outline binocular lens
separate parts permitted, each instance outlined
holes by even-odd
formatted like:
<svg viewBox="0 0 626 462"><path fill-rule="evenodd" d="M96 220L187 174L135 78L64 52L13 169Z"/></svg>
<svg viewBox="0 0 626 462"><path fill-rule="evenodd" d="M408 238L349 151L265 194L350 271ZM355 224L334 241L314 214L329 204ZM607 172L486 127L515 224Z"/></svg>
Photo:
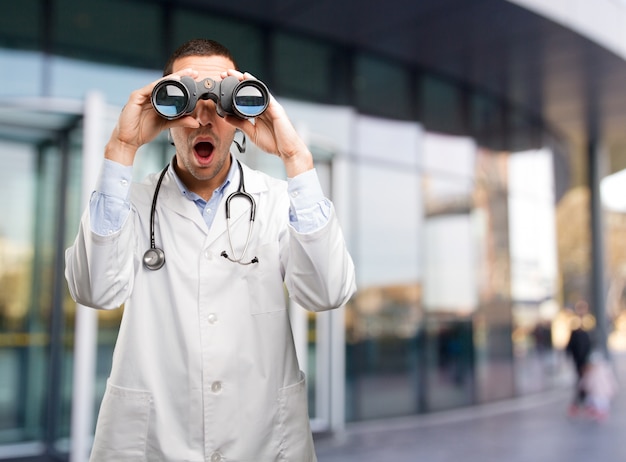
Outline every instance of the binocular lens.
<svg viewBox="0 0 626 462"><path fill-rule="evenodd" d="M234 93L233 104L235 111L246 117L255 117L261 114L266 108L268 104L268 95L261 90L253 81L243 81Z"/></svg>
<svg viewBox="0 0 626 462"><path fill-rule="evenodd" d="M176 81L168 81L168 82L158 87L153 96L153 105L156 111L162 116L168 119L174 119L184 114L188 104L189 98L187 90L184 85Z"/></svg>

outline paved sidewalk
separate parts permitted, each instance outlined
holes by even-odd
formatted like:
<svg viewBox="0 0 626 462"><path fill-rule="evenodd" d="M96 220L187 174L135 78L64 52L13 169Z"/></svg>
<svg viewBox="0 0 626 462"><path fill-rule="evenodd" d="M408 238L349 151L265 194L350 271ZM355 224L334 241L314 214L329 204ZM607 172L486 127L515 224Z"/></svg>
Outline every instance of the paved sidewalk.
<svg viewBox="0 0 626 462"><path fill-rule="evenodd" d="M372 422L349 424L341 441L335 438L322 438L316 442L318 462L545 462L626 462L626 357L620 355L615 364L621 389L613 404L611 417L600 423L588 419L567 417L566 410L572 394L571 387L504 402L434 414Z"/></svg>

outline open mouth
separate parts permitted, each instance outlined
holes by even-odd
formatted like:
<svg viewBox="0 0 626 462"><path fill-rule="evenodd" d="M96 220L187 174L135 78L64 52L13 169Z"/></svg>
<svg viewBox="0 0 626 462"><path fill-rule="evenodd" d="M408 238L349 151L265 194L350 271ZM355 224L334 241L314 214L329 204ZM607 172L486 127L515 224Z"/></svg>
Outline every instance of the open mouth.
<svg viewBox="0 0 626 462"><path fill-rule="evenodd" d="M199 142L194 146L194 150L199 157L206 158L210 157L214 150L214 146L212 143L208 142Z"/></svg>

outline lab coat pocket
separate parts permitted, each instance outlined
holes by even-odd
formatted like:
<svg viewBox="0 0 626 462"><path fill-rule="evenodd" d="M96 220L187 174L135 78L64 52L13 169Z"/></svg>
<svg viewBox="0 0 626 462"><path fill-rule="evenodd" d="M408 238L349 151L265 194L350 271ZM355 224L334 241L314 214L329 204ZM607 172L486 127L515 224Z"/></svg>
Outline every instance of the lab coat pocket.
<svg viewBox="0 0 626 462"><path fill-rule="evenodd" d="M91 458L91 462L107 461L126 462L144 461L151 404L152 400L150 392L146 391L119 387L108 382L100 410Z"/></svg>
<svg viewBox="0 0 626 462"><path fill-rule="evenodd" d="M253 315L283 311L287 309L286 297L280 265L278 243L269 243L258 248L255 254L258 259L258 264L248 265L246 276L248 282L248 286L250 299L250 308Z"/></svg>
<svg viewBox="0 0 626 462"><path fill-rule="evenodd" d="M294 384L279 390L278 404L279 406L278 419L281 435L280 454L281 456L280 460L288 462L315 462L316 460L309 420L308 412L306 382L304 373L300 371L300 380Z"/></svg>

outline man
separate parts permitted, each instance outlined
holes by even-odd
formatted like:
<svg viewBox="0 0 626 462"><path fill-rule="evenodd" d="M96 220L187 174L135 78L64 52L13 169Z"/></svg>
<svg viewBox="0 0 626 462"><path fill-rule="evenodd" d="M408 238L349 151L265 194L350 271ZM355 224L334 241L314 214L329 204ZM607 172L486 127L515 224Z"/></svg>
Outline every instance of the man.
<svg viewBox="0 0 626 462"><path fill-rule="evenodd" d="M589 314L588 302L581 300L576 303L575 308L576 316L572 317L571 322L571 330L570 337L566 345L565 351L571 358L574 364L576 375L575 391L573 400L568 410L569 415L575 415L585 403L586 397L585 389L581 386L581 382L592 351L592 340L590 334L585 330L583 321Z"/></svg>
<svg viewBox="0 0 626 462"><path fill-rule="evenodd" d="M295 131L283 108L272 96L267 110L253 122L232 116L218 117L213 100L200 100L192 114L171 121L158 116L149 102L156 81L131 94L107 145L101 175L87 211L83 216L75 243L66 251L66 277L72 298L85 305L106 310L125 305L107 388L100 408L91 461L170 461L307 462L316 460L308 419L305 378L298 366L285 301L285 288L292 299L311 311L329 310L343 305L355 291L354 269L331 203L323 196L308 148ZM216 41L194 40L182 45L171 57L163 74L175 79L187 75L198 81L208 77L218 81L230 75L242 80L254 77L238 72L230 52ZM177 152L157 187L159 174L153 174L141 184L130 184L136 150L167 128ZM229 151L238 128L261 149L282 158L289 181L283 182L240 165ZM228 196L243 186L256 205L255 221L250 221L252 203L239 197L230 202L231 220L226 219L225 206ZM165 263L157 270L155 253L145 255L147 249L162 249Z"/></svg>

